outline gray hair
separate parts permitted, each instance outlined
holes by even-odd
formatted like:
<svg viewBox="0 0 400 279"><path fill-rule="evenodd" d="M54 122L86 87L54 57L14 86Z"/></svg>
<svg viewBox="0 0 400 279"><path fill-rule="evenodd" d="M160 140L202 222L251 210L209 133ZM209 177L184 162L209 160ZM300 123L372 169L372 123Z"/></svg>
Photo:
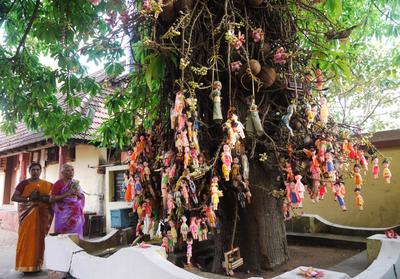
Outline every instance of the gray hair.
<svg viewBox="0 0 400 279"><path fill-rule="evenodd" d="M74 167L72 165L68 164L63 164L61 168L61 172L64 172L66 169L71 168L73 169Z"/></svg>

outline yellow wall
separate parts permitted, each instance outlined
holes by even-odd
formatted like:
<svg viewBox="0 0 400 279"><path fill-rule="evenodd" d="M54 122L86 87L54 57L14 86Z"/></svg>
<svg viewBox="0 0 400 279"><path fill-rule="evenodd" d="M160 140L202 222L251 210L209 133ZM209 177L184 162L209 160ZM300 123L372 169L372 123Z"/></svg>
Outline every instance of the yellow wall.
<svg viewBox="0 0 400 279"><path fill-rule="evenodd" d="M369 159L369 169L366 176L361 170L363 177L363 182L362 195L364 199L364 209L362 212L355 206L354 183L353 179L346 180L346 195L345 200L348 211L344 213L340 208L338 203L334 201L333 192L328 188L328 192L324 200L314 205L309 198L305 198L303 212L308 213L317 214L331 222L339 224L360 227L387 227L400 224L400 180L399 176L400 170L400 147L396 148L380 148L379 151L387 157L392 157L390 168L392 175L391 184L387 184L382 176L382 160L380 157L380 174L377 180L373 179L372 172L372 165Z"/></svg>

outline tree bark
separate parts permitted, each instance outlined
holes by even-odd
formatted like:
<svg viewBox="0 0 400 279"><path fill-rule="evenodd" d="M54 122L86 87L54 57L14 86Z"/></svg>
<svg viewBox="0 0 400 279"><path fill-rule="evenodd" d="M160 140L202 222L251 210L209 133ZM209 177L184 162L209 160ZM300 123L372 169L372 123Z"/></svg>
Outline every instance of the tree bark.
<svg viewBox="0 0 400 279"><path fill-rule="evenodd" d="M276 170L270 169L265 170L261 164L257 162L251 162L250 175L252 198L252 203L246 209L241 212L239 225L240 235L240 248L245 264L245 268L252 270L272 269L286 263L289 259L287 247L286 233L283 214L281 209L283 200L272 197L270 193L273 189L280 190L280 182L276 180L280 173Z"/></svg>

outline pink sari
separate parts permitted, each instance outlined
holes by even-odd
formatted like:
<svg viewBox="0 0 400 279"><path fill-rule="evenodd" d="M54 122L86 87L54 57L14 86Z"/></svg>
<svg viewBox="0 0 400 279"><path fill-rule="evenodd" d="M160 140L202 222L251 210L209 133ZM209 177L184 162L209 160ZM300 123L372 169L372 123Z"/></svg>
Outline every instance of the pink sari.
<svg viewBox="0 0 400 279"><path fill-rule="evenodd" d="M55 232L61 234L74 233L78 234L79 238L83 239L83 234L84 216L83 211L85 198L80 188L78 196L71 196L67 197L62 200L55 202L54 206L55 226ZM76 181L74 180L66 184L61 178L54 185L52 191L52 196L57 196L69 191L71 184Z"/></svg>

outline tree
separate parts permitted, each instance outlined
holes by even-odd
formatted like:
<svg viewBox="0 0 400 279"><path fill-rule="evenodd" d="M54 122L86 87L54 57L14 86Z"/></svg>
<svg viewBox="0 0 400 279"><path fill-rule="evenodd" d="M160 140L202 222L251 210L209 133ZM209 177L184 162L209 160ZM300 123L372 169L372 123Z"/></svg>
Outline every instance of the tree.
<svg viewBox="0 0 400 279"><path fill-rule="evenodd" d="M361 50L349 51L357 42L350 42L348 46L338 43L354 35L365 39L390 29L395 33L398 28L382 25L385 29L378 31L367 28L361 33L360 26L380 23L381 14L387 12L390 19L398 17L388 7L396 7L397 1L338 1L285 1L232 0L218 1L188 0L166 1L105 1L93 0L61 1L38 0L34 1L3 1L0 7L0 22L5 31L5 39L0 48L0 101L4 118L3 128L11 132L18 121L24 121L29 128L42 130L59 144L63 144L70 135L83 131L90 120L84 119L75 110L81 102L76 93L99 94L101 88L113 85L113 93L108 96L106 104L110 117L99 130L98 139L103 145L134 148L131 163L132 175L141 173L144 162L151 164L152 177L141 183L149 194L134 200L140 208L147 208L143 201L150 199L161 217L179 222L182 214L208 219L215 238L215 255L212 270L219 271L223 253L234 245L241 246L247 267L252 269L273 268L288 260L284 220L291 208L300 206L291 196L301 199L293 176L301 174L314 200L319 183L334 183L342 164L349 161L361 162L363 149L373 154L374 150L356 127L334 122L329 116L322 95L331 80L351 79L351 62ZM100 85L88 76L79 59L82 54L92 61L104 62L107 79ZM129 37L129 47L134 57L134 72L123 74L121 39ZM183 181L192 186L191 201L182 206L182 197L172 202L168 194L183 193ZM215 209L217 225L212 226L210 200L223 191L224 197ZM58 63L55 69L43 65L38 58L42 55L50 56ZM229 174L229 167L236 156L243 167L237 171L243 176ZM323 155L327 148L335 160L335 167L328 171L329 160ZM349 140L357 148L349 153L344 147ZM321 101L318 114L309 107ZM243 139L241 121L245 120L246 137ZM175 204L177 209L167 210L167 197L170 205ZM64 109L58 101L62 97L68 106ZM186 132L190 138L186 141L181 140ZM202 169L196 166L204 158ZM365 14L358 11L369 11L368 21ZM213 179L219 177L218 188ZM198 135L198 146L194 135Z"/></svg>

